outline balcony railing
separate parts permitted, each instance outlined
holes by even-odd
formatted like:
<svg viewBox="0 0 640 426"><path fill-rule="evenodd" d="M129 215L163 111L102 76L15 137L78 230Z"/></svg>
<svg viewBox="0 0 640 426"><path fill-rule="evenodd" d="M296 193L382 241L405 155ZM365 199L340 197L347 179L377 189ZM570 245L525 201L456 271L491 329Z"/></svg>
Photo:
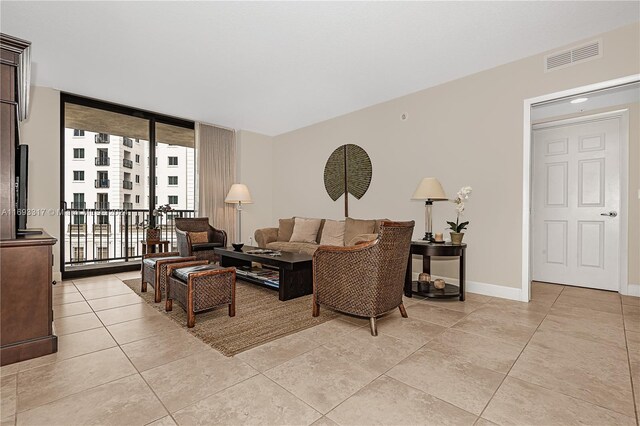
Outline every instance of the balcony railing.
<svg viewBox="0 0 640 426"><path fill-rule="evenodd" d="M110 158L108 157L95 157L95 165L98 166L109 166L110 164Z"/></svg>
<svg viewBox="0 0 640 426"><path fill-rule="evenodd" d="M141 241L146 240L146 230L141 224L150 217L148 210L130 208L132 203L124 202L122 210L108 210L108 203L96 203L96 207L107 207L107 209L88 210L70 209L65 210L65 224L67 231L65 238L65 265L71 269L75 266L96 264L108 262L122 262L139 261L141 257ZM161 217L157 219L161 234L161 239L169 241L172 248L176 246L176 239L174 217L195 217L195 212L191 210L173 210L170 217ZM86 224L76 225L71 223L78 214L84 214ZM102 252L98 253L95 247L108 247L108 253ZM78 252L82 247L84 256L79 259ZM103 223L106 215L109 223Z"/></svg>
<svg viewBox="0 0 640 426"><path fill-rule="evenodd" d="M133 208L133 203L131 202L123 202L123 209L126 210L132 210Z"/></svg>
<svg viewBox="0 0 640 426"><path fill-rule="evenodd" d="M71 208L74 209L85 209L86 207L86 203L84 202L71 202Z"/></svg>
<svg viewBox="0 0 640 426"><path fill-rule="evenodd" d="M123 167L131 169L132 167L133 169L133 161L128 159L123 159Z"/></svg>
<svg viewBox="0 0 640 426"><path fill-rule="evenodd" d="M133 147L133 143L132 139L125 137L123 139L123 145L128 147L131 148Z"/></svg>
<svg viewBox="0 0 640 426"><path fill-rule="evenodd" d="M110 203L108 202L95 202L95 209L98 210L109 210Z"/></svg>
<svg viewBox="0 0 640 426"><path fill-rule="evenodd" d="M108 188L110 187L110 183L109 179L96 179L95 182L95 188Z"/></svg>
<svg viewBox="0 0 640 426"><path fill-rule="evenodd" d="M108 134L100 133L94 136L95 143L100 144L106 144L110 143Z"/></svg>
<svg viewBox="0 0 640 426"><path fill-rule="evenodd" d="M133 187L133 183L131 181L127 181L125 180L121 183L123 183L123 189L126 189L131 190Z"/></svg>

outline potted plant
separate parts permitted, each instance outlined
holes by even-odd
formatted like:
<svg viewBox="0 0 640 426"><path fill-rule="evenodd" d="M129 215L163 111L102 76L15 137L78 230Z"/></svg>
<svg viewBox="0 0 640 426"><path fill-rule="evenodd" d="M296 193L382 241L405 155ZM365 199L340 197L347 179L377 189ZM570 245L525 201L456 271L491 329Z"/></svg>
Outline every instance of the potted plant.
<svg viewBox="0 0 640 426"><path fill-rule="evenodd" d="M151 226L151 222L148 217L142 223L138 223L137 226L141 226L142 228L146 230L146 241L159 241L161 236L160 220L156 219L154 226ZM165 204L154 209L152 214L157 218L161 218L166 212L173 210L169 204Z"/></svg>
<svg viewBox="0 0 640 426"><path fill-rule="evenodd" d="M452 244L461 244L464 236L463 230L465 230L470 221L467 221L460 223L460 218L463 214L465 209L465 202L469 197L472 191L471 187L467 186L462 188L458 191L457 196L453 201L456 206L457 214L456 221L447 221L450 229L451 240Z"/></svg>

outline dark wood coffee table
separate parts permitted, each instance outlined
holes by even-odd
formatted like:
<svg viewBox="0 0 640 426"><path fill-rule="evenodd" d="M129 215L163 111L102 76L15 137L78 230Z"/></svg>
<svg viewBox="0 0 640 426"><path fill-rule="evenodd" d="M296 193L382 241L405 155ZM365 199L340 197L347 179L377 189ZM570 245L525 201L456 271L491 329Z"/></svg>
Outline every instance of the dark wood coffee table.
<svg viewBox="0 0 640 426"><path fill-rule="evenodd" d="M258 250L258 247L244 246L241 251L236 251L232 247L222 248L215 248L215 253L221 256L220 264L224 267L228 267L233 266L237 267L246 266L251 266L251 262L256 262L278 268L279 274L279 299L282 301L288 300L313 293L312 256L304 254L300 254L287 252L282 252L281 256L272 256L264 254L253 254L247 253L247 251ZM260 280L245 276L239 276L237 278L271 288L274 288L267 286Z"/></svg>

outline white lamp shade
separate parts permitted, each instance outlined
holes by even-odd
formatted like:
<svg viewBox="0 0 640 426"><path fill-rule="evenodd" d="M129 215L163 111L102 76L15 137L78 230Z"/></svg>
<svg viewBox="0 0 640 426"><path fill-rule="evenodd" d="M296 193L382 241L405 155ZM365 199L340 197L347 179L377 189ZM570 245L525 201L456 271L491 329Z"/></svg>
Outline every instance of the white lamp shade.
<svg viewBox="0 0 640 426"><path fill-rule="evenodd" d="M447 200L447 197L444 191L440 182L435 178L431 177L427 177L422 179L422 180L416 189L411 199L414 200Z"/></svg>
<svg viewBox="0 0 640 426"><path fill-rule="evenodd" d="M226 203L236 204L240 203L245 204L249 204L253 203L249 190L247 186L243 184L233 184L230 189L225 199Z"/></svg>

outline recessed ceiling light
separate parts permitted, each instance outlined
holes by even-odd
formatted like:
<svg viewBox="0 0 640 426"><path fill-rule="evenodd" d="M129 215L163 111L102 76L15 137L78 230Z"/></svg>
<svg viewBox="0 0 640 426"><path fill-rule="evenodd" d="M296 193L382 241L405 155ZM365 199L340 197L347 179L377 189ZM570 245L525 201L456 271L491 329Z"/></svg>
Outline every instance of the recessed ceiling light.
<svg viewBox="0 0 640 426"><path fill-rule="evenodd" d="M570 101L571 104L577 104L585 102L589 99L587 98L577 98Z"/></svg>

